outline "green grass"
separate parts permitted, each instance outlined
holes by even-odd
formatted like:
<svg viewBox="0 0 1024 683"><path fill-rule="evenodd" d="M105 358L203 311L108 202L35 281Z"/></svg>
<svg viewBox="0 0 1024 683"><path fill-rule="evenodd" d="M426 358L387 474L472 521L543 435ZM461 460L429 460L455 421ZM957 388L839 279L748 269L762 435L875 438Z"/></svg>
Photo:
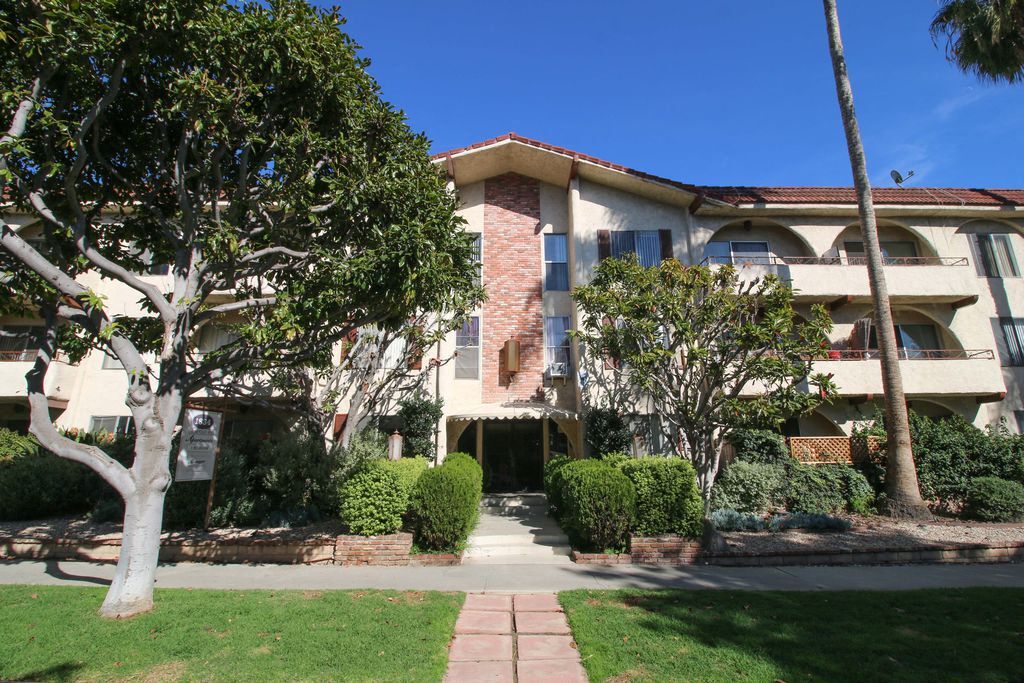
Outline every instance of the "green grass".
<svg viewBox="0 0 1024 683"><path fill-rule="evenodd" d="M560 594L591 681L787 681L1004 681L1024 681L1024 589L953 589L894 592L604 591L579 590Z"/></svg>
<svg viewBox="0 0 1024 683"><path fill-rule="evenodd" d="M0 678L53 681L102 680L172 681L181 680L228 681L441 681L447 664L447 646L464 596L456 593L379 591L234 591L157 589L155 610L126 621L102 620L96 613L106 589L32 586L0 586Z"/></svg>

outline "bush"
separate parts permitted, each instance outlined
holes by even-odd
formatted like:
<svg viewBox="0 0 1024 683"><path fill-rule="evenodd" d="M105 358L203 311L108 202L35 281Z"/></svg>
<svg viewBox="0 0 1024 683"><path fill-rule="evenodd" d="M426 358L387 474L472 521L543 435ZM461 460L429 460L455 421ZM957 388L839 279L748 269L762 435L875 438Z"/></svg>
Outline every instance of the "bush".
<svg viewBox="0 0 1024 683"><path fill-rule="evenodd" d="M627 453L623 452L612 452L606 454L600 458L601 461L610 466L617 468L621 468L625 463L637 459Z"/></svg>
<svg viewBox="0 0 1024 683"><path fill-rule="evenodd" d="M467 454L454 453L448 455L441 466L429 469L420 476L413 490L411 498L411 514L415 542L420 548L438 551L458 551L465 542L477 518L482 490L482 471L476 460Z"/></svg>
<svg viewBox="0 0 1024 683"><path fill-rule="evenodd" d="M403 453L407 458L418 457L433 459L436 455L435 439L437 426L443 415L443 399L439 398L435 399L425 397L418 393L416 395L403 399L399 404L398 414L403 423Z"/></svg>
<svg viewBox="0 0 1024 683"><path fill-rule="evenodd" d="M631 444L632 436L625 419L615 409L603 408L592 408L586 412L585 421L585 432L587 444L595 458L601 458L610 453L623 452L628 450Z"/></svg>
<svg viewBox="0 0 1024 683"><path fill-rule="evenodd" d="M766 526L769 531L776 532L797 528L822 531L847 531L851 525L849 520L825 514L812 514L800 512L786 514L774 515L767 520Z"/></svg>
<svg viewBox="0 0 1024 683"><path fill-rule="evenodd" d="M735 449L737 459L747 462L765 464L779 464L783 465L789 463L792 459L783 437L779 434L768 430L752 429L738 429L730 432L728 439Z"/></svg>
<svg viewBox="0 0 1024 683"><path fill-rule="evenodd" d="M690 463L679 458L659 457L646 457L624 461L620 468L623 473L632 483L636 492L636 520L632 531L638 535L651 536L670 533L699 538L703 530L703 502L697 486L695 471Z"/></svg>
<svg viewBox="0 0 1024 683"><path fill-rule="evenodd" d="M103 500L119 500L118 494L96 473L85 465L62 458L41 447L34 437L21 435L10 430L0 428L0 520L23 520L86 513ZM72 431L68 436L78 441L100 445L108 455L125 464L130 462L133 441L122 437L91 435Z"/></svg>
<svg viewBox="0 0 1024 683"><path fill-rule="evenodd" d="M922 495L941 511L959 513L966 505L972 480L982 477L995 477L1024 484L1024 436L1010 434L1004 425L979 429L959 415L935 419L919 415L912 411L910 415L910 427L915 463ZM879 489L884 487L885 450L875 455L868 467L877 474L877 485ZM873 425L860 434L885 435L883 421L879 415Z"/></svg>
<svg viewBox="0 0 1024 683"><path fill-rule="evenodd" d="M400 476L391 468L382 463L373 463L350 477L343 487L341 493L341 510L342 518L351 533L368 536L396 533L401 528L402 518L408 506L408 495L402 495L402 482Z"/></svg>
<svg viewBox="0 0 1024 683"><path fill-rule="evenodd" d="M830 465L837 469L848 511L860 514L868 514L873 511L873 506L876 501L875 491L864 474L853 467L846 465Z"/></svg>
<svg viewBox="0 0 1024 683"><path fill-rule="evenodd" d="M563 486L561 497L566 505L561 522L576 546L589 550L620 550L625 549L629 532L635 526L636 512L636 492L631 481L620 471L598 460L576 460L559 469L559 477Z"/></svg>
<svg viewBox="0 0 1024 683"><path fill-rule="evenodd" d="M349 477L373 461L385 460L387 456L387 437L379 431L371 428L362 430L351 435L348 445L340 449L335 457L335 470L333 477L336 489L341 486Z"/></svg>
<svg viewBox="0 0 1024 683"><path fill-rule="evenodd" d="M543 482L549 508L552 513L556 518L560 516L564 508L564 502L561 498L561 493L563 486L559 476L560 469L574 460L567 455L557 455L550 458L548 462L544 464Z"/></svg>
<svg viewBox="0 0 1024 683"><path fill-rule="evenodd" d="M742 513L732 509L724 508L712 512L710 518L712 523L717 530L722 531L759 531L764 529L766 525L764 518L759 515L748 513Z"/></svg>
<svg viewBox="0 0 1024 683"><path fill-rule="evenodd" d="M986 521L1000 522L1011 521L1019 521L1024 519L1024 486L1016 482L1006 480L995 477L978 477L972 481L969 490L967 505L967 511L972 517Z"/></svg>
<svg viewBox="0 0 1024 683"><path fill-rule="evenodd" d="M399 479L400 486L404 491L407 499L419 478L428 468L428 463L426 458L420 458L404 458L394 461L384 461L382 465L396 474Z"/></svg>
<svg viewBox="0 0 1024 683"><path fill-rule="evenodd" d="M793 462L788 474L787 511L820 514L840 513L846 509L847 504L843 489L843 484L837 467L830 465L811 465Z"/></svg>
<svg viewBox="0 0 1024 683"><path fill-rule="evenodd" d="M785 489L786 469L780 465L742 461L738 460L729 465L718 477L712 490L711 501L712 509L732 509L740 512L761 514L780 509L785 506Z"/></svg>

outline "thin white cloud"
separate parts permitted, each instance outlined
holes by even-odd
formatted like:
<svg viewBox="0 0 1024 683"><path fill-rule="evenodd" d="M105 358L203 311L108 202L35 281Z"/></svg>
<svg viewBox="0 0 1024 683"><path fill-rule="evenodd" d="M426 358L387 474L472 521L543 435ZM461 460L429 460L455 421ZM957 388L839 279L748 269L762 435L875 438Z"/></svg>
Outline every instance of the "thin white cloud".
<svg viewBox="0 0 1024 683"><path fill-rule="evenodd" d="M969 87L965 92L946 98L938 103L932 110L932 115L940 121L946 121L953 117L957 112L974 104L988 97L993 92L990 90L983 90L973 87Z"/></svg>

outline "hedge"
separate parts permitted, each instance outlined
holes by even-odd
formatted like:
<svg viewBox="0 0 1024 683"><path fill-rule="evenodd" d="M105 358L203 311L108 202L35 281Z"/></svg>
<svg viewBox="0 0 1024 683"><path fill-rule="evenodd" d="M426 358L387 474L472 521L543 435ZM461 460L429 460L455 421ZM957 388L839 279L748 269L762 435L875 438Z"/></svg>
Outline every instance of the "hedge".
<svg viewBox="0 0 1024 683"><path fill-rule="evenodd" d="M624 461L619 468L632 483L636 492L636 520L632 531L638 535L651 536L666 534L678 534L691 537L700 537L703 527L703 503L697 484L695 471L690 463L679 458L659 457L646 457Z"/></svg>
<svg viewBox="0 0 1024 683"><path fill-rule="evenodd" d="M712 509L729 509L744 513L756 513L760 514L772 512L785 506L786 482L786 469L779 465L738 460L727 466L714 483L711 496Z"/></svg>
<svg viewBox="0 0 1024 683"><path fill-rule="evenodd" d="M599 460L576 460L560 468L556 476L556 482L562 486L561 497L565 506L561 522L574 544L584 550L613 551L623 550L626 546L629 532L633 529L636 518L636 491L631 481L621 471Z"/></svg>
<svg viewBox="0 0 1024 683"><path fill-rule="evenodd" d="M793 512L817 514L829 514L841 512L868 513L874 501L874 491L864 475L848 465L836 464L808 465L791 460L785 465L742 461L738 460L730 464L715 482L712 492L712 509L731 509L743 513L767 514L783 509Z"/></svg>
<svg viewBox="0 0 1024 683"><path fill-rule="evenodd" d="M543 483L550 511L556 518L560 517L564 510L565 504L561 496L563 484L560 478L560 470L574 460L566 455L557 455L550 458L544 466L543 477Z"/></svg>
<svg viewBox="0 0 1024 683"><path fill-rule="evenodd" d="M342 487L340 494L342 519L352 533L369 536L395 533L401 529L403 520L410 507L411 494L418 480L427 469L426 459L420 458L403 458L395 461L373 461L350 477Z"/></svg>
<svg viewBox="0 0 1024 683"><path fill-rule="evenodd" d="M458 552L464 544L477 518L482 490L482 471L476 460L467 454L455 453L447 456L441 466L429 469L420 476L413 490L411 498L411 516L415 544L425 550Z"/></svg>

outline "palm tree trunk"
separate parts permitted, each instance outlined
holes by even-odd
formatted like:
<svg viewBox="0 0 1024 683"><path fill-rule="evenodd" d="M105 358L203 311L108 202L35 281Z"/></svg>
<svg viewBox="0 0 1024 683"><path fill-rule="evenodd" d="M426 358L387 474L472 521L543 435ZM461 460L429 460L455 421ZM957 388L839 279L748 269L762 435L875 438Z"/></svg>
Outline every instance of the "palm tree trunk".
<svg viewBox="0 0 1024 683"><path fill-rule="evenodd" d="M860 136L840 32L836 0L823 0L834 76L858 202L860 224L874 309L881 363L883 391L885 396L887 441L886 491L890 513L895 516L916 518L929 517L930 513L921 496L912 451L907 410L899 366L897 345L878 238L871 188L868 177L865 153Z"/></svg>

